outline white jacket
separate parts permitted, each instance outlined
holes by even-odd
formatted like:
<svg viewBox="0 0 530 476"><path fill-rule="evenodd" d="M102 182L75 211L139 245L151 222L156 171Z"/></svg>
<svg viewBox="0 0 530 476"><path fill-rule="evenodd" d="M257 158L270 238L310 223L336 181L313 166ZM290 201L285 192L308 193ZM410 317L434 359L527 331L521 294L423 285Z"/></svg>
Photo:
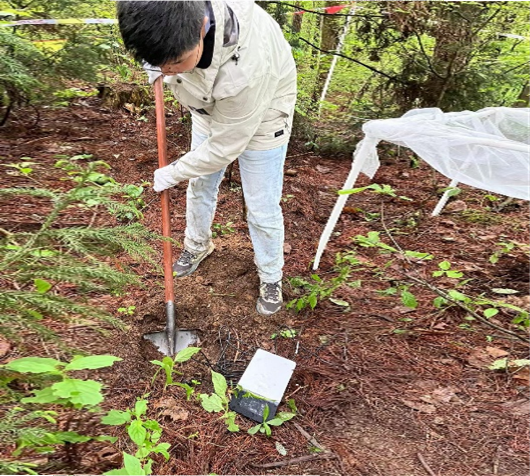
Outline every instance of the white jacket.
<svg viewBox="0 0 530 476"><path fill-rule="evenodd" d="M171 165L170 173L177 182L213 173L234 161L245 150L269 150L287 143L290 136L296 96L296 69L290 46L284 37L279 25L262 9L250 0L211 0L216 25L213 57L211 65L205 69L195 68L192 72L169 76L164 79L180 103L191 110L194 128L209 137L198 148L187 153ZM228 14L227 5L231 8L237 19L239 27L239 36L236 45L223 47L224 27Z"/></svg>

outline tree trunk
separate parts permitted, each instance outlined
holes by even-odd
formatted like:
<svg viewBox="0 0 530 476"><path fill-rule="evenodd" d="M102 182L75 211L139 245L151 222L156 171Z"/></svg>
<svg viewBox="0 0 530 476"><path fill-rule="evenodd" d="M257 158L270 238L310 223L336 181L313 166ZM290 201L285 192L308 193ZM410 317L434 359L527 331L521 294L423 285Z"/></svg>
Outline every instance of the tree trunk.
<svg viewBox="0 0 530 476"><path fill-rule="evenodd" d="M323 24L321 48L328 50L334 50L337 45L341 30L343 21L343 17L338 16L334 15L324 16ZM327 2L322 2L326 7L330 7L343 4L345 2L337 1L325 1Z"/></svg>
<svg viewBox="0 0 530 476"><path fill-rule="evenodd" d="M512 107L521 107L525 108L530 106L530 85L528 82L522 89L518 97L516 102L514 103Z"/></svg>
<svg viewBox="0 0 530 476"><path fill-rule="evenodd" d="M293 15L292 26L293 33L299 34L301 30L302 26L303 15L301 14L297 14L299 15ZM296 0L295 4L298 8L299 7L301 6L301 2Z"/></svg>
<svg viewBox="0 0 530 476"><path fill-rule="evenodd" d="M454 86L455 74L465 69L471 57L477 36L472 32L473 28L461 21L453 22L449 20L446 28L441 28L435 36L435 45L431 62L432 71L429 71L429 78L423 85L424 94L422 106L427 107L440 107L443 102L444 96L448 89Z"/></svg>

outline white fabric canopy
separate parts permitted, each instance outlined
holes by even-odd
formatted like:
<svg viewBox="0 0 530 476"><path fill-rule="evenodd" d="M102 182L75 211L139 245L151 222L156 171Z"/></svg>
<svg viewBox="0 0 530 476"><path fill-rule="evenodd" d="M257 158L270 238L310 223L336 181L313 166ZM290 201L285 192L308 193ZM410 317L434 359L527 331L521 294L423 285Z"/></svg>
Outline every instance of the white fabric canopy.
<svg viewBox="0 0 530 476"><path fill-rule="evenodd" d="M381 140L409 148L439 172L451 179L453 184L458 182L511 197L530 200L530 108L514 108L498 107L481 109L475 112L469 111L445 113L436 108L410 110L400 118L369 121L363 125L364 139L358 144L353 156L352 168L342 190L349 190L353 187L361 171L371 178L380 166L376 147ZM323 252L349 195L340 195L321 237L312 269L317 269Z"/></svg>

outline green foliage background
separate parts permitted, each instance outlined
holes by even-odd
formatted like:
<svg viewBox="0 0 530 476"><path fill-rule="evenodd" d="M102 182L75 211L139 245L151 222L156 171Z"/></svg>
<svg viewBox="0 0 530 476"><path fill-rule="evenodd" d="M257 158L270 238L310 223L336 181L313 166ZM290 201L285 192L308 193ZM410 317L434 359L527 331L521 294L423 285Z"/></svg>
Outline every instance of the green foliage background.
<svg viewBox="0 0 530 476"><path fill-rule="evenodd" d="M445 111L476 110L486 107L528 105L528 94L530 46L530 13L527 2L460 2L437 1L413 2L359 1L341 53L351 59L339 58L325 101L319 114L318 100L333 56L308 45L305 40L322 49L331 49L327 22L333 22L334 46L347 19L343 16L323 16L305 12L299 32L293 20L286 20L282 26L293 48L299 71L299 97L297 110L304 120L296 122L308 126L298 131L306 133L309 140L330 151L351 151L358 138L360 127L366 120L396 117L413 108L438 107ZM325 6L346 2L306 2L295 2L299 7L319 11ZM267 6L271 14L275 15L274 1ZM278 16L279 22L286 16ZM347 7L341 13L349 12Z"/></svg>
<svg viewBox="0 0 530 476"><path fill-rule="evenodd" d="M1 22L8 23L13 20L34 19L86 18L114 17L114 2L92 0L81 2L69 0L38 0L27 2L16 0L0 1L0 105L10 109L24 104L39 102L50 103L54 92L62 89L69 80L80 80L94 83L98 81L109 63L113 40L116 36L116 28L105 25L35 25L27 25L12 27L1 27Z"/></svg>
<svg viewBox="0 0 530 476"><path fill-rule="evenodd" d="M347 6L336 15L323 15L307 12L302 15L292 15L299 8L321 13L324 7L346 2L300 1L295 2L259 2L279 23L292 46L299 73L299 94L297 106L297 132L312 141L318 136L320 141L350 148L353 133L365 120L397 116L414 107L440 107L445 111L474 110L490 106L524 105L528 92L523 91L529 80L528 60L530 53L530 17L527 2L427 1L423 2L385 1L359 1L341 53L352 60L340 57L324 105L319 103L321 91L332 60L332 54L321 52L334 50L346 19ZM31 101L49 101L51 93L72 79L107 83L113 78L127 82L141 77L130 72L137 68L122 50L116 25L56 25L0 28L0 103L4 108ZM20 0L0 1L1 20L33 18L114 18L116 4L111 1L36 0L28 3ZM56 39L64 42L41 42Z"/></svg>

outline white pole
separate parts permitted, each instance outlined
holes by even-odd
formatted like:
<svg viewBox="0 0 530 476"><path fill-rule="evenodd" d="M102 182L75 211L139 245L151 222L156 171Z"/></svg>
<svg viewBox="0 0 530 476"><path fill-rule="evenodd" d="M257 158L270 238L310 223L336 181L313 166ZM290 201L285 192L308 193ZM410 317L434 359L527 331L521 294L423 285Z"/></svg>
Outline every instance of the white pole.
<svg viewBox="0 0 530 476"><path fill-rule="evenodd" d="M319 113L322 106L322 102L323 102L326 96L331 80L338 58L338 56L334 54L332 61L321 96L319 106ZM340 53L344 44L345 39L351 22L352 16L357 7L354 7L349 10L349 16L347 18L337 46L336 53Z"/></svg>
<svg viewBox="0 0 530 476"><path fill-rule="evenodd" d="M317 270L319 266L320 260L343 209L349 196L349 194L339 195L339 196L326 225L319 242L313 265L313 270ZM355 154L351 170L343 186L342 190L348 190L352 189L362 169L369 154L369 150L374 146L374 141L370 137L369 139L365 138L360 144L359 150Z"/></svg>
<svg viewBox="0 0 530 476"><path fill-rule="evenodd" d="M450 196L453 189L458 185L458 181L454 179L450 182L448 189L444 192L444 194L443 195L437 204L431 215L432 216L438 216L441 211L447 202Z"/></svg>

